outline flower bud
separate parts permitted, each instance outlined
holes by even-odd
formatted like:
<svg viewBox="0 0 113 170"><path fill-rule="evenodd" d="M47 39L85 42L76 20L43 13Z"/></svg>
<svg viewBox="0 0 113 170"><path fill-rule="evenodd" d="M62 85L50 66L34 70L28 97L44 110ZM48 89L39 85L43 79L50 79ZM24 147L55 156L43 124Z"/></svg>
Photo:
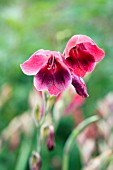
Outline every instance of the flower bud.
<svg viewBox="0 0 113 170"><path fill-rule="evenodd" d="M55 146L54 135L54 129L52 125L50 125L49 128L49 133L46 143L47 147L49 151L53 150Z"/></svg>
<svg viewBox="0 0 113 170"><path fill-rule="evenodd" d="M30 170L40 170L41 166L41 161L39 153L38 153L34 151L32 154L32 155L30 159Z"/></svg>
<svg viewBox="0 0 113 170"><path fill-rule="evenodd" d="M50 111L53 106L55 102L56 97L54 96L50 96L47 101L47 110Z"/></svg>
<svg viewBox="0 0 113 170"><path fill-rule="evenodd" d="M49 133L49 125L44 125L46 126L42 126L41 129L41 139L47 138L47 137Z"/></svg>
<svg viewBox="0 0 113 170"><path fill-rule="evenodd" d="M41 118L40 106L39 108L38 104L35 109L34 113L33 117L34 115L34 120L36 124L37 125L38 125Z"/></svg>
<svg viewBox="0 0 113 170"><path fill-rule="evenodd" d="M85 98L89 96L87 92L87 88L85 83L83 79L79 77L74 75L72 80L72 84L74 87L76 91L80 96L85 97Z"/></svg>

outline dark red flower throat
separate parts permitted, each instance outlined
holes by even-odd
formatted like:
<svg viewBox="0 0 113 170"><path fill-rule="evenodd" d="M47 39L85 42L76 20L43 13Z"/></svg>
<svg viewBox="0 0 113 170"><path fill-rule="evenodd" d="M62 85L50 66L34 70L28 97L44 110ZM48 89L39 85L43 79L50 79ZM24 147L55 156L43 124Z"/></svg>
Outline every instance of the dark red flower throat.
<svg viewBox="0 0 113 170"><path fill-rule="evenodd" d="M48 60L47 64L48 66L48 70L51 69L55 69L56 63L56 61L55 56L51 55L51 56Z"/></svg>

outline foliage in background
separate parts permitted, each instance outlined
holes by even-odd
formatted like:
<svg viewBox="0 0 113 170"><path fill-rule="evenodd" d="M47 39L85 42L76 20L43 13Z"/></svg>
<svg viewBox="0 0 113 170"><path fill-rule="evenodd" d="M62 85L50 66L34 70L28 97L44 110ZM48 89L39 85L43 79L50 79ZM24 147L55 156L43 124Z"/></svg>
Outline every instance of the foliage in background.
<svg viewBox="0 0 113 170"><path fill-rule="evenodd" d="M26 110L31 117L31 109L29 103L29 96L32 89L32 77L24 76L19 65L29 57L32 53L41 48L59 51L63 52L65 46L68 39L75 34L85 34L91 37L99 46L105 50L106 56L103 61L97 65L95 70L91 75L86 77L86 79L88 90L90 96L85 102L82 108L85 117L87 117L94 114L97 106L97 100L104 96L113 89L113 69L112 65L113 61L113 24L113 0L89 0L85 1L81 0L55 0L57 1L49 0L11 0L12 1L2 0L0 2L0 134L3 133L5 128L7 128L13 118L18 116L22 116ZM27 133L22 131L18 140L18 135L9 142L5 142L0 149L0 169L5 170L13 170L11 169L20 170L28 170L28 159L34 146L33 140L36 136L32 129L32 132ZM59 169L64 143L74 126L73 120L71 116L62 119L58 128L56 135L57 145L55 150L50 154L44 147L43 158L44 165L43 169L48 166L48 161L50 166L47 170L51 170L54 168ZM81 156L77 145L73 147L76 152L73 152L76 158L76 169L80 170L81 164L79 157ZM16 149L11 147L10 142L17 140L18 144ZM74 161L71 161L72 167Z"/></svg>

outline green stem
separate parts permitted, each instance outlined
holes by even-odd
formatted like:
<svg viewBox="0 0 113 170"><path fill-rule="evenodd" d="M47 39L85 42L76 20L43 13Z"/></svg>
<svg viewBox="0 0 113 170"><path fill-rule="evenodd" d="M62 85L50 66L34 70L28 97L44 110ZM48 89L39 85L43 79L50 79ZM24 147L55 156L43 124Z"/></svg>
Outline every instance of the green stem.
<svg viewBox="0 0 113 170"><path fill-rule="evenodd" d="M36 148L38 153L40 153L41 146L40 135L40 127L37 127L37 147Z"/></svg>
<svg viewBox="0 0 113 170"><path fill-rule="evenodd" d="M99 120L99 117L95 115L96 116L93 116L84 120L83 122L78 125L78 127L73 130L71 134L67 140L65 145L64 148L63 161L63 165L62 170L68 170L69 158L69 153L71 149L71 147L75 141L75 140L80 133L90 124L95 122Z"/></svg>
<svg viewBox="0 0 113 170"><path fill-rule="evenodd" d="M47 114L47 102L48 98L47 100L47 95L44 91L42 94L43 94L44 107L44 114L41 121L39 126L41 127L43 124L46 118Z"/></svg>
<svg viewBox="0 0 113 170"><path fill-rule="evenodd" d="M37 145L36 149L37 147L37 152L40 153L41 148L41 144L40 131L41 127L43 124L45 120L46 114L47 114L46 111L47 100L47 96L45 92L43 92L42 95L43 95L44 109L44 113L41 123L38 123L40 124L36 127L37 129Z"/></svg>

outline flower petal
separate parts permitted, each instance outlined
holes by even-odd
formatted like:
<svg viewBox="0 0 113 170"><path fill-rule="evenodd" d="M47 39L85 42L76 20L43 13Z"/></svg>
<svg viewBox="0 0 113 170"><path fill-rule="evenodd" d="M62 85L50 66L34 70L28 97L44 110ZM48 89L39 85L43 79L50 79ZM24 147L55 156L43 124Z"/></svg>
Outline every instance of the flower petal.
<svg viewBox="0 0 113 170"><path fill-rule="evenodd" d="M70 66L70 70L71 68L75 74L81 77L82 77L87 73L85 72L90 72L94 69L95 65L95 60L93 56L86 50L83 44L79 44L81 45L77 45L77 49L75 48L71 49L69 55L71 56L67 58L66 61L66 66L67 64L69 68Z"/></svg>
<svg viewBox="0 0 113 170"><path fill-rule="evenodd" d="M95 44L92 45L91 43L84 43L85 47L86 47L87 51L89 51L90 54L94 56L96 62L98 62L103 59L105 55L104 51Z"/></svg>
<svg viewBox="0 0 113 170"><path fill-rule="evenodd" d="M71 67L69 68L76 69L74 68L78 67L78 63L76 49L74 48L72 48L69 53L69 56L71 57L69 57L65 60L67 65Z"/></svg>
<svg viewBox="0 0 113 170"><path fill-rule="evenodd" d="M76 67L73 72L74 72L74 74L80 77L84 77L87 72L79 67Z"/></svg>
<svg viewBox="0 0 113 170"><path fill-rule="evenodd" d="M87 72L89 72L93 71L93 70L95 67L95 59L94 58L88 51L84 50L78 50L78 54L77 58L78 58L79 67L83 70Z"/></svg>
<svg viewBox="0 0 113 170"><path fill-rule="evenodd" d="M74 73L75 74L80 77L84 77L86 73L86 71L85 70L80 68L80 65L77 59L77 58L72 57L68 57L66 60L66 64Z"/></svg>
<svg viewBox="0 0 113 170"><path fill-rule="evenodd" d="M61 65L61 63L57 61L56 63L57 67L55 72L54 73L54 84L56 87L57 88L61 91L65 90L71 83L71 77L70 72L66 66L62 63Z"/></svg>
<svg viewBox="0 0 113 170"><path fill-rule="evenodd" d="M48 58L45 54L45 51L43 50L39 50L33 54L29 59L22 64L20 66L23 72L28 75L36 75L40 68L47 62Z"/></svg>
<svg viewBox="0 0 113 170"><path fill-rule="evenodd" d="M50 94L55 95L59 94L60 93L64 90L69 86L70 83L71 85L71 77L70 72L67 67L63 62L62 55L58 52L49 52L51 53L47 56L49 57L53 57L51 56L55 57L53 61L51 61L51 66L49 63L49 66L47 61L47 64L40 69L34 78L34 85L38 91L47 90L48 90ZM47 58L50 59L52 58Z"/></svg>
<svg viewBox="0 0 113 170"><path fill-rule="evenodd" d="M53 82L53 75L51 71L52 70L48 70L47 65L45 67L44 65L36 75L34 78L34 84L35 88L39 91L46 90L52 86Z"/></svg>
<svg viewBox="0 0 113 170"><path fill-rule="evenodd" d="M50 95L55 95L56 96L62 92L63 91L59 90L54 84L48 89Z"/></svg>
<svg viewBox="0 0 113 170"><path fill-rule="evenodd" d="M51 70L53 69L48 69L47 66L45 66L42 68L40 70L36 75L34 78L34 84L35 88L39 91L46 90L48 90L51 95L57 95L67 88L71 82L71 76L69 70L65 67L67 66L61 65L58 61L57 63L57 67L55 71Z"/></svg>
<svg viewBox="0 0 113 170"><path fill-rule="evenodd" d="M72 81L72 85L73 85L76 91L80 96L85 97L85 98L89 96L87 92L87 88L84 81L83 80L83 79L75 75L73 75Z"/></svg>

